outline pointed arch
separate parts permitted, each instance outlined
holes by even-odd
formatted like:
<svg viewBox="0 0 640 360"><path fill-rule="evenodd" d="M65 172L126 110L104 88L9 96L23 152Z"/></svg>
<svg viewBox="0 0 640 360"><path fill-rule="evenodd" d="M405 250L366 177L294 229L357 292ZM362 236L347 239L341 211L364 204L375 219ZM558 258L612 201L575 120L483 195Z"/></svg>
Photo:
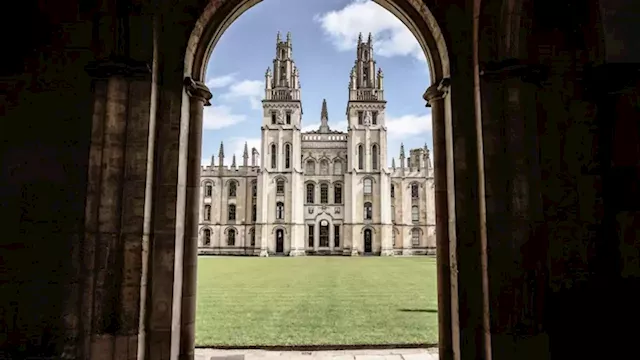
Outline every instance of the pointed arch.
<svg viewBox="0 0 640 360"><path fill-rule="evenodd" d="M284 149L285 165L285 169L290 169L291 167L291 144L287 143L286 142Z"/></svg>
<svg viewBox="0 0 640 360"><path fill-rule="evenodd" d="M372 170L379 170L379 147L377 144L373 144L371 148Z"/></svg>
<svg viewBox="0 0 640 360"><path fill-rule="evenodd" d="M274 143L273 142L270 146L271 162L271 169L276 169L277 167L277 145Z"/></svg>
<svg viewBox="0 0 640 360"><path fill-rule="evenodd" d="M360 170L364 170L364 148L363 144L359 144L357 148L358 164L358 169Z"/></svg>

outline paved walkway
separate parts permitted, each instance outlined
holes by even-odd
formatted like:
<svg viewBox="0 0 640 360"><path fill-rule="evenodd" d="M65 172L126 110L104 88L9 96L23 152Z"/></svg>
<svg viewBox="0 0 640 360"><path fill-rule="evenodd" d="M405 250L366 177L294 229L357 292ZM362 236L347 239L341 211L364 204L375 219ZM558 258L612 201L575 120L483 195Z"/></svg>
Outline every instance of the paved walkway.
<svg viewBox="0 0 640 360"><path fill-rule="evenodd" d="M347 350L325 351L279 351L257 350L229 350L207 349L196 349L195 354L195 360L295 360L293 359L308 360L438 360L438 355L437 348L432 348L428 349L396 349L374 350Z"/></svg>

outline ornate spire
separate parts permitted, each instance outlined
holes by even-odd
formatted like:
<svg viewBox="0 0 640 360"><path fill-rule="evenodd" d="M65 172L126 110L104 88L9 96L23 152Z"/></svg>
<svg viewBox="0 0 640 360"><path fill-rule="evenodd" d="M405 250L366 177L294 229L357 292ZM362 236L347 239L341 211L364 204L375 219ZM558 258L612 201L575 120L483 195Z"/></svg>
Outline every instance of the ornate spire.
<svg viewBox="0 0 640 360"><path fill-rule="evenodd" d="M231 167L234 168L236 167L236 156L237 155L233 154L232 159L232 163Z"/></svg>
<svg viewBox="0 0 640 360"><path fill-rule="evenodd" d="M222 140L220 145L219 152L219 158L223 158L224 156L224 148Z"/></svg>
<svg viewBox="0 0 640 360"><path fill-rule="evenodd" d="M321 114L321 120L320 131L323 132L328 132L329 128L328 123L328 113L326 99L323 99Z"/></svg>
<svg viewBox="0 0 640 360"><path fill-rule="evenodd" d="M405 158L405 154L404 147L403 143L401 143L400 152L400 158L404 159Z"/></svg>
<svg viewBox="0 0 640 360"><path fill-rule="evenodd" d="M395 165L395 158L392 157L391 165L394 170L395 170L396 166Z"/></svg>
<svg viewBox="0 0 640 360"><path fill-rule="evenodd" d="M362 34L360 31L358 38L358 44L362 43Z"/></svg>
<svg viewBox="0 0 640 360"><path fill-rule="evenodd" d="M372 43L372 36L371 32L369 32L368 39L368 45L371 45Z"/></svg>
<svg viewBox="0 0 640 360"><path fill-rule="evenodd" d="M247 142L245 142L244 147L243 157L246 158L248 158L249 154L248 156L248 146Z"/></svg>
<svg viewBox="0 0 640 360"><path fill-rule="evenodd" d="M287 42L291 42L291 33L289 30L287 33Z"/></svg>
<svg viewBox="0 0 640 360"><path fill-rule="evenodd" d="M214 166L215 165L214 160L214 155L212 155L211 158L211 166Z"/></svg>
<svg viewBox="0 0 640 360"><path fill-rule="evenodd" d="M277 40L276 38L277 43L280 43L281 41L281 35L279 30L277 33Z"/></svg>

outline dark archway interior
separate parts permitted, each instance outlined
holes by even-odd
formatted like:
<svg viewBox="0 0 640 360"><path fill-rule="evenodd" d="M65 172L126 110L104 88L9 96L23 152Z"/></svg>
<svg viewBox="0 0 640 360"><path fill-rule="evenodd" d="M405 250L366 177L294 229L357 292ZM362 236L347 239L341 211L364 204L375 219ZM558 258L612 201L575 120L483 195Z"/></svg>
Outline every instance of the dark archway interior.
<svg viewBox="0 0 640 360"><path fill-rule="evenodd" d="M398 0L386 2L402 10L430 50L437 51L439 41L446 45L449 72L437 73L424 96L442 122L434 125L434 148L447 150L435 154L438 200L439 241L444 238L451 255L439 260L439 275L450 283L439 291L440 304L448 304L448 318L440 318L441 359L508 359L625 358L637 353L640 294L640 191L640 152L638 131L640 52L635 44L640 22L639 4L632 0L449 0ZM0 357L92 359L192 359L194 259L189 244L193 217L185 208L199 184L187 175L200 167L200 156L186 145L199 136L198 113L211 96L194 75L185 81L185 53L202 60L206 51L188 42L197 27L223 21L240 2L232 0L138 1L127 0L50 2L29 0L0 5L0 24L5 52L0 70L0 214L3 225L0 246ZM418 9L427 6L442 32L435 37ZM207 24L197 24L210 3L218 10ZM432 53L434 67L444 68L442 60Z"/></svg>

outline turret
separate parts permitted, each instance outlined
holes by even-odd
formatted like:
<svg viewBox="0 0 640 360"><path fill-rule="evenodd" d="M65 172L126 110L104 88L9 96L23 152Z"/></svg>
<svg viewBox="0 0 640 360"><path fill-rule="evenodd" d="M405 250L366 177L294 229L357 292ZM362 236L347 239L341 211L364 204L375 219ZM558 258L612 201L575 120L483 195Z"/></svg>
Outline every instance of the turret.
<svg viewBox="0 0 640 360"><path fill-rule="evenodd" d="M401 143L399 161L400 159L400 164L401 168L400 168L402 176L403 174L404 176L405 160L405 156L404 147L403 143Z"/></svg>
<svg viewBox="0 0 640 360"><path fill-rule="evenodd" d="M257 166L257 161L259 154L256 148L252 148L252 153L251 166Z"/></svg>
<svg viewBox="0 0 640 360"><path fill-rule="evenodd" d="M326 99L323 99L321 114L321 119L320 132L321 132L325 133L329 131L328 118L328 113Z"/></svg>
<svg viewBox="0 0 640 360"><path fill-rule="evenodd" d="M299 100L300 96L299 91L300 87L299 82L299 72L292 59L292 47L291 34L287 32L287 37L286 41L282 41L279 32L276 39L276 56L273 61L273 75L269 67L265 74L265 100Z"/></svg>
<svg viewBox="0 0 640 360"><path fill-rule="evenodd" d="M223 142L221 142L219 150L219 167L222 168L223 168L224 164L224 151Z"/></svg>
<svg viewBox="0 0 640 360"><path fill-rule="evenodd" d="M248 165L248 157L249 159L248 151L248 147L247 142L245 142L243 156L243 167L245 167L245 169Z"/></svg>

